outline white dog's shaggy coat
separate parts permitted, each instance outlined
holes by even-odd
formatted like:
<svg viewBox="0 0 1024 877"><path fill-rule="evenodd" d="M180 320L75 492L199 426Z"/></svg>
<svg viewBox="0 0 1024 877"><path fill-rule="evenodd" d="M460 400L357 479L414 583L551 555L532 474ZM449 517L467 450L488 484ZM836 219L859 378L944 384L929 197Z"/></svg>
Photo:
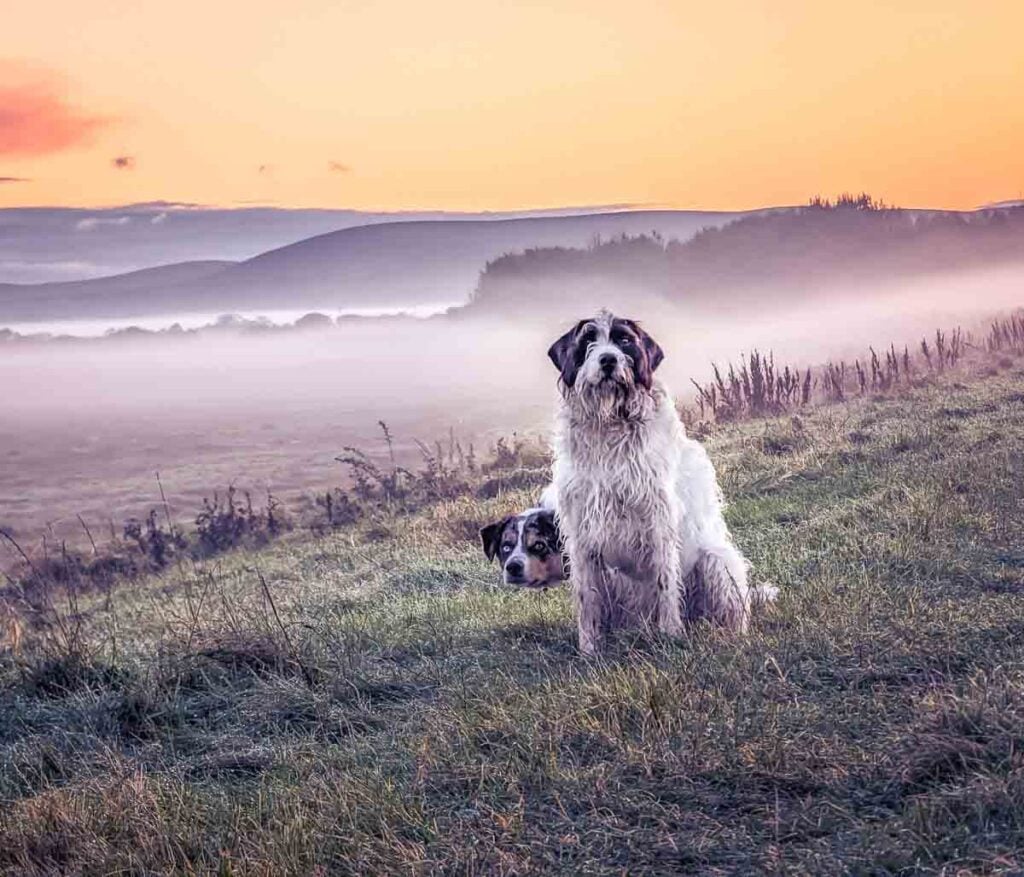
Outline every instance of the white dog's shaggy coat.
<svg viewBox="0 0 1024 877"><path fill-rule="evenodd" d="M733 543L722 515L722 499L712 464L701 444L688 438L668 390L652 373L662 359L661 348L635 323L602 311L594 319L583 321L553 345L549 354L561 371L562 399L555 426L554 500L572 571L581 652L594 654L609 629L626 626L657 629L672 636L680 633L685 622L704 618L735 631L745 632L752 602L772 600L775 589L749 587L746 562Z"/></svg>

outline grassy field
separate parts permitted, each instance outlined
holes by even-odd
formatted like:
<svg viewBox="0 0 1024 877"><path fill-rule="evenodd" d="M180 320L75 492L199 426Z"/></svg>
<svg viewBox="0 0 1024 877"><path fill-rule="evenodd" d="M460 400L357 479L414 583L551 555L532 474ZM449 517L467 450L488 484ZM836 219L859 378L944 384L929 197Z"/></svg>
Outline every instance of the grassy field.
<svg viewBox="0 0 1024 877"><path fill-rule="evenodd" d="M93 594L39 626L11 624L0 666L0 869L8 873L473 874L1022 873L1024 853L1024 360L1003 359L986 374L950 376L891 395L714 429L707 442L728 499L730 524L759 577L780 585L782 596L742 640L702 627L678 642L620 638L599 661L579 656L568 595L504 590L477 547L476 528L532 500L531 492L455 500L407 517L383 514L318 539L293 539Z"/></svg>

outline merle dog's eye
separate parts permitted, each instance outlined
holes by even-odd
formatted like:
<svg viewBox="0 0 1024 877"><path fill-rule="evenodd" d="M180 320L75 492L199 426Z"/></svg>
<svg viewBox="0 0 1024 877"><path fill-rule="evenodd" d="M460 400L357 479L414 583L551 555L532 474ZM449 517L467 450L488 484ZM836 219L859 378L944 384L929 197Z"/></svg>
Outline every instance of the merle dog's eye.
<svg viewBox="0 0 1024 877"><path fill-rule="evenodd" d="M509 544L503 544L500 549L502 554L506 554L512 551L513 546Z"/></svg>
<svg viewBox="0 0 1024 877"><path fill-rule="evenodd" d="M530 550L539 557L543 558L548 552L548 547L543 543L538 542L533 545Z"/></svg>

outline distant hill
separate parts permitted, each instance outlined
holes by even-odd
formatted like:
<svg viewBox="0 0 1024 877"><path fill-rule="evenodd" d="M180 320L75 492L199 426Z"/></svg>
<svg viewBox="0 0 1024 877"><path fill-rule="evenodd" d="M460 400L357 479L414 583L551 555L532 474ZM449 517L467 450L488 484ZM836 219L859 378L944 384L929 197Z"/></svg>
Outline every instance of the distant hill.
<svg viewBox="0 0 1024 877"><path fill-rule="evenodd" d="M726 308L761 297L770 290L773 302L781 296L797 299L831 286L864 283L866 292L884 280L919 277L935 273L1024 262L1024 207L1012 207L966 212L900 210L855 200L838 205L823 204L746 216L721 227L704 229L686 241L669 241L650 235L616 238L585 248L542 248L505 256L488 263L464 315L518 312L535 307L560 307L574 311L612 298L615 304L643 296L666 304L685 304L707 309Z"/></svg>
<svg viewBox="0 0 1024 877"><path fill-rule="evenodd" d="M111 276L157 265L194 261L222 260L239 261L317 235L345 228L387 222L430 220L514 218L537 215L571 215L602 212L619 208L599 207L499 213L458 213L439 211L406 211L378 213L341 209L307 209L258 206L219 208L172 202L159 201L100 208L32 207L0 209L0 283L49 283Z"/></svg>
<svg viewBox="0 0 1024 877"><path fill-rule="evenodd" d="M112 276L158 265L211 260L237 261L320 233L378 221L395 221L396 215L362 213L349 210L311 210L264 207L210 208L164 201L97 209L46 207L0 209L0 283L49 283Z"/></svg>
<svg viewBox="0 0 1024 877"><path fill-rule="evenodd" d="M500 219L401 221L346 228L275 249L241 262L195 262L113 277L57 284L0 286L0 321L87 317L131 317L144 315L267 309L374 307L399 307L438 303L459 303L467 301L485 264L503 254L533 247L584 247L598 238L656 232L666 239L687 239L703 228L725 224L741 214L680 211L633 211L577 215Z"/></svg>

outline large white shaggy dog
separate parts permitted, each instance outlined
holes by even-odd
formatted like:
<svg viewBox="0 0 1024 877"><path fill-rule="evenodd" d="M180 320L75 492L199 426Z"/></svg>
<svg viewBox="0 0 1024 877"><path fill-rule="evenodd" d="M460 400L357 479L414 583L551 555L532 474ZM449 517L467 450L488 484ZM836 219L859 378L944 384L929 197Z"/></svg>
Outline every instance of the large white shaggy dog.
<svg viewBox="0 0 1024 877"><path fill-rule="evenodd" d="M722 501L713 466L701 444L687 437L669 391L653 374L664 357L661 348L636 322L602 311L593 318L581 321L551 346L549 356L560 371L561 402L554 437L555 462L553 483L559 523L571 567L581 652L591 654L598 650L607 631L617 627L640 627L677 635L686 621L705 619L740 633L746 630L752 602L773 599L774 588L748 586L747 563L734 545L722 516Z"/></svg>

